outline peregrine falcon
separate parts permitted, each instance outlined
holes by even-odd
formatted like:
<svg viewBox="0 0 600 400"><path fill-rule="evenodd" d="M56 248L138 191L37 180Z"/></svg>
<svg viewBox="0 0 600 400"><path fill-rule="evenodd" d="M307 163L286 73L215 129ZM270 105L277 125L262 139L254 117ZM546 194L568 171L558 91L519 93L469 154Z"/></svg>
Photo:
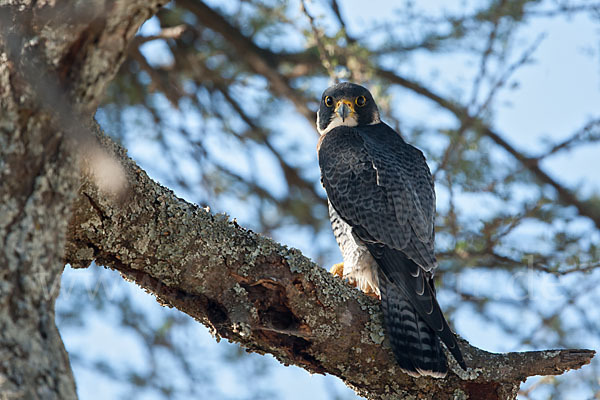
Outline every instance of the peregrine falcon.
<svg viewBox="0 0 600 400"><path fill-rule="evenodd" d="M371 93L364 87L350 83L339 83L324 91L317 116L317 129L321 136L317 148L322 182L328 197L330 219L335 237L343 255L342 272L337 265L332 271L355 283L362 291L374 293L381 299L387 334L395 357L401 369L411 376L446 377L447 361L439 340L444 343L462 368L466 368L458 343L442 313L435 296L433 272L438 265L434 254L434 232L435 196L433 180L424 156L420 150L405 142L400 135L380 120L379 112Z"/></svg>

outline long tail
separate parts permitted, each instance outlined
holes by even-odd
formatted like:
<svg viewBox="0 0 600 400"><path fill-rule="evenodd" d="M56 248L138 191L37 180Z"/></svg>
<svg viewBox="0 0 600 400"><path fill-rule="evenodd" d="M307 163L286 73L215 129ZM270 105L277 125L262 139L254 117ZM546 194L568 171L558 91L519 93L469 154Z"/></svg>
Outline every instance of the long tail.
<svg viewBox="0 0 600 400"><path fill-rule="evenodd" d="M379 287L381 294L382 306L389 340L394 354L400 368L409 375L415 377L426 375L439 378L445 377L447 372L447 362L446 357L434 332L417 313L412 305L402 294L396 285L384 278L379 281Z"/></svg>
<svg viewBox="0 0 600 400"><path fill-rule="evenodd" d="M439 340L443 341L461 367L466 370L466 365L455 337L448 325L437 302L434 292L423 270L400 251L384 247L373 248L367 243L380 268L379 285L381 293L383 312L392 349L399 365L407 374L417 377L423 375L443 378L447 372L447 361Z"/></svg>

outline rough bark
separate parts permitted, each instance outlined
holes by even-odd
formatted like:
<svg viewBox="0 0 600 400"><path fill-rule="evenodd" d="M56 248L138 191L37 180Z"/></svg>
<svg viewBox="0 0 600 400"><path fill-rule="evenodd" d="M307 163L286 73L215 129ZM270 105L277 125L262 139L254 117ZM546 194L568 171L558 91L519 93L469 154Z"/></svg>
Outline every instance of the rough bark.
<svg viewBox="0 0 600 400"><path fill-rule="evenodd" d="M116 270L154 295L162 305L178 308L209 327L215 336L239 343L253 351L273 354L281 363L298 365L313 373L328 373L338 376L361 395L371 399L429 398L513 399L522 381L533 375L556 375L589 363L595 352L588 350L555 350L501 354L488 353L461 342L469 370L465 373L453 361L448 379L413 379L398 370L384 333L379 305L377 301L348 286L306 258L297 250L288 248L239 226L225 215L216 215L178 198L168 189L154 182L122 150L98 130L99 139L122 160L129 182L127 201L119 201L103 195L87 180L82 185L70 226L66 261L77 267L86 267L93 261Z"/></svg>
<svg viewBox="0 0 600 400"><path fill-rule="evenodd" d="M89 118L95 109L107 83L111 80L124 56L127 44L143 21L156 11L159 1L110 1L62 2L0 1L0 312L0 398L50 399L76 399L75 385L68 357L54 322L54 305L63 268L67 229L72 203L77 195L79 176L76 154L85 132L77 132L79 118Z"/></svg>
<svg viewBox="0 0 600 400"><path fill-rule="evenodd" d="M2 151L0 170L0 237L2 249L0 257L0 393L4 398L75 399L75 387L67 355L54 322L54 302L58 294L58 282L63 269L62 256L64 251L66 226L70 213L70 205L76 194L77 172L72 166L73 161L60 134L47 128L48 117L43 115L23 115L23 110L19 110L11 93L2 93L3 116L0 122L0 147ZM4 65L0 65L0 84L5 89L9 74Z"/></svg>

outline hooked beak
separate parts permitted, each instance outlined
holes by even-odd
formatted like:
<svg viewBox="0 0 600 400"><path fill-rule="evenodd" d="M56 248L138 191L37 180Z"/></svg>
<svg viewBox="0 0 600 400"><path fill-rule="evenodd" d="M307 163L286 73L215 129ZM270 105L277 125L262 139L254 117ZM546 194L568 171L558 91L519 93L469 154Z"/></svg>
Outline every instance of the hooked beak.
<svg viewBox="0 0 600 400"><path fill-rule="evenodd" d="M345 120L350 114L354 112L352 103L346 100L341 100L337 103L336 107L335 112L341 117L343 122L345 122Z"/></svg>

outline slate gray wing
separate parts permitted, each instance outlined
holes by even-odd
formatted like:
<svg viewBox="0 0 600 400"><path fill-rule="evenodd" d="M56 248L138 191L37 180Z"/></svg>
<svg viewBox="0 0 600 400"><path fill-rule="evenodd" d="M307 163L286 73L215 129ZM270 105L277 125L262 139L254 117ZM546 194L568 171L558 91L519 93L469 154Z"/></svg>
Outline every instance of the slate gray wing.
<svg viewBox="0 0 600 400"><path fill-rule="evenodd" d="M357 128L339 127L332 130L322 139L319 150L319 162L321 167L323 184L333 206L346 222L353 226L361 226L368 235L360 238L365 241L384 244L403 253L426 271L431 271L436 265L434 253L434 236L435 196L431 175L424 156L419 150L408 144L385 123Z"/></svg>

